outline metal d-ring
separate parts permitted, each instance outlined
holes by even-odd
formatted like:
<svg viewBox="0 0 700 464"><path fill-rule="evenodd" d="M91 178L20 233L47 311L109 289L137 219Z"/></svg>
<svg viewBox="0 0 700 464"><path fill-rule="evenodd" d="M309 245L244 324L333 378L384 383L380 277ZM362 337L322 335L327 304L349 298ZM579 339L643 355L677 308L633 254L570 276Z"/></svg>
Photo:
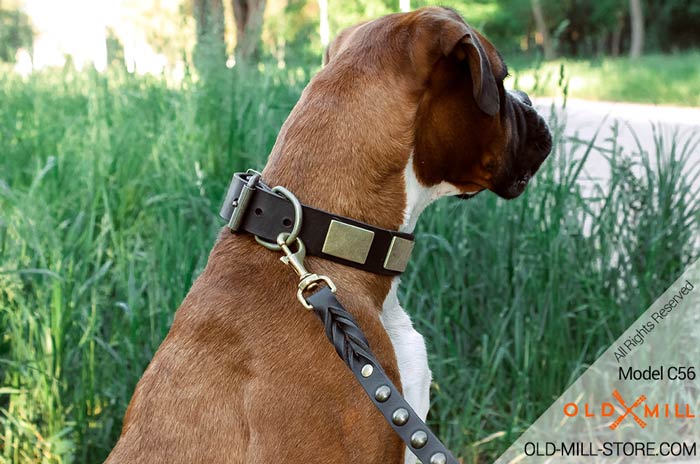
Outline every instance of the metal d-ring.
<svg viewBox="0 0 700 464"><path fill-rule="evenodd" d="M287 247L293 244L297 238L301 228L303 211L301 203L293 193L281 186L276 186L271 189L274 192L282 195L292 203L294 210L294 220L292 230L288 234L284 233L285 238L284 243ZM266 248L275 251L279 251L283 248L277 243L268 241L257 236L254 237L257 243Z"/></svg>

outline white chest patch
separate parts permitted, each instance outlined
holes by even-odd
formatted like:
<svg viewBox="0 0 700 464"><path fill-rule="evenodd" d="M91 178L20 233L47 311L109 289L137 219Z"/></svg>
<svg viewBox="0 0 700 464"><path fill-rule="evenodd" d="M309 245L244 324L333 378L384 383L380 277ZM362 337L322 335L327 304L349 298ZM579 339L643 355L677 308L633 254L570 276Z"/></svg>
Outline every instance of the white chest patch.
<svg viewBox="0 0 700 464"><path fill-rule="evenodd" d="M428 205L439 198L445 196L456 195L462 193L452 184L445 182L429 187L422 185L418 180L415 173L413 163L413 156L411 156L404 171L404 175L406 192L406 208L404 212L404 219L400 231L412 233L414 229L419 216Z"/></svg>
<svg viewBox="0 0 700 464"><path fill-rule="evenodd" d="M394 277L390 290L384 302L380 319L391 340L397 360L404 397L420 417L425 420L428 412L430 401L429 392L432 375L428 365L427 352L423 336L414 329L411 319L401 306L398 300L399 277ZM406 187L406 197L407 203L402 226L400 230L404 232L413 232L418 218L422 211L431 203L442 196L453 195L461 193L454 185L445 182L431 187L422 186L415 175L412 155L404 172ZM415 464L419 460L406 448L405 464Z"/></svg>
<svg viewBox="0 0 700 464"><path fill-rule="evenodd" d="M427 352L424 340L421 334L414 329L409 316L399 304L397 293L400 278L394 277L390 291L384 302L380 319L392 342L397 360L404 397L420 417L425 421L429 407L429 392L432 375L428 365ZM405 464L416 464L417 458L406 448Z"/></svg>

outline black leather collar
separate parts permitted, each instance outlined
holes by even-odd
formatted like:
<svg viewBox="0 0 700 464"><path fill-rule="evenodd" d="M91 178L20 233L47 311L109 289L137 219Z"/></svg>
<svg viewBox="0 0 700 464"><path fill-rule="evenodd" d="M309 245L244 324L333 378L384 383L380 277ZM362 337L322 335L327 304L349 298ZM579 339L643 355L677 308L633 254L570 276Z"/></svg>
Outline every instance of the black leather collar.
<svg viewBox="0 0 700 464"><path fill-rule="evenodd" d="M404 271L413 246L413 235L377 227L307 206L302 204L303 212L301 230L299 234L309 254L373 273L392 276L397 275ZM291 231L295 215L292 203L283 196L275 192L261 180L258 172L250 171L234 174L219 216L228 221L232 232L245 231L268 241L275 242L279 233Z"/></svg>

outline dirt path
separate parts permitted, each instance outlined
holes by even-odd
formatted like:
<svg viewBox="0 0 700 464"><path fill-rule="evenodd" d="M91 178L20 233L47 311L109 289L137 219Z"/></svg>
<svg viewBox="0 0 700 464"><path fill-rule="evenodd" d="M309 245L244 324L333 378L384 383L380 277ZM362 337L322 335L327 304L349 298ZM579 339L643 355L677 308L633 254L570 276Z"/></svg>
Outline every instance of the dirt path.
<svg viewBox="0 0 700 464"><path fill-rule="evenodd" d="M645 151L653 155L660 136L663 140L664 152L668 152L674 133L677 141L684 143L690 138L700 139L700 108L661 106L607 102L597 102L569 99L566 108L562 109L560 100L542 98L535 101L535 105L544 115L550 116L553 106L557 117L566 123L565 135L571 138L590 141L599 130L595 145L598 149L590 157L585 167L586 174L592 179L600 179L609 176L609 167L603 156L611 148L613 136L617 130L617 142L625 154L639 153L639 145ZM691 153L692 162L700 161L700 146L696 145Z"/></svg>

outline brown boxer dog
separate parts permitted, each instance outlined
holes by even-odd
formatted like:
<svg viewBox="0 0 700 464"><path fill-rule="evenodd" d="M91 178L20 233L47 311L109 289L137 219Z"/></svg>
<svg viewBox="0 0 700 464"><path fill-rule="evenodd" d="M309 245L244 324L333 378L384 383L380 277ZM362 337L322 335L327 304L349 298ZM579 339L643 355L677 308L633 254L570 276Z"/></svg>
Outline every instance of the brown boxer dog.
<svg viewBox="0 0 700 464"><path fill-rule="evenodd" d="M408 13L391 15L347 29L331 44L325 56L326 66L311 80L281 130L262 176L267 184L287 186L304 204L389 229L411 231L423 207L440 196L451 195L467 197L487 189L507 199L518 196L551 150L551 135L525 94L507 92L502 84L508 70L495 47L450 9L431 7ZM279 254L260 247L251 236L223 231L212 251L207 265L178 310L171 329L136 388L125 417L122 435L106 462L111 463L349 463L378 464L416 462L365 395L327 340L315 315L301 308L295 296L297 277L279 262ZM422 335L416 332L396 297L398 278L378 275L309 256L307 268L331 277L338 287L338 297L358 321L388 375L423 419L428 411L431 376Z"/></svg>

